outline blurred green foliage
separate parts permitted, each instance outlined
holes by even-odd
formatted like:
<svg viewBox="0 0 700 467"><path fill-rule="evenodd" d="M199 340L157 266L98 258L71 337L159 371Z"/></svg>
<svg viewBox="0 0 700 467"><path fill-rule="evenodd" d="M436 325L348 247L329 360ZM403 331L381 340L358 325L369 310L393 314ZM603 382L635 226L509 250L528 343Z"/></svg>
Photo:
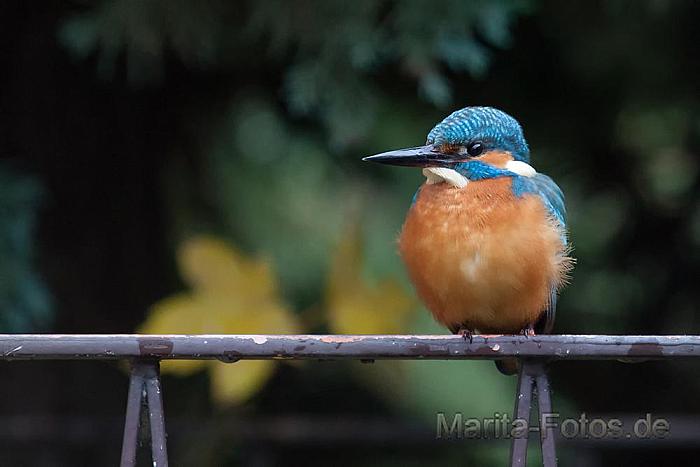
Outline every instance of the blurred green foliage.
<svg viewBox="0 0 700 467"><path fill-rule="evenodd" d="M429 5L421 0L397 2L382 0L360 0L352 2L309 0L293 2L278 0L262 2L226 2L215 0L199 2L156 0L112 0L66 20L59 31L60 39L76 57L81 59L97 52L99 71L106 77L114 76L117 59L125 53L129 80L136 83L162 78L164 57L171 51L188 66L234 68L244 62L254 70L269 64L283 67L282 84L289 111L294 115L309 117L324 126L333 145L342 148L365 137L375 123L383 91L376 81L378 72L390 67L417 83L420 95L430 102L443 108L452 102L452 89L443 67L481 77L487 72L493 47L504 48L510 44L509 26L513 19L531 9L531 2L502 0L469 2L449 0Z"/></svg>
<svg viewBox="0 0 700 467"><path fill-rule="evenodd" d="M553 176L566 192L576 268L559 304L558 333L699 333L697 278L700 274L700 122L697 2L656 0L603 2L410 0L342 1L105 0L63 3L38 18L21 7L2 16L13 61L2 103L14 111L4 115L0 144L19 150L44 183L52 208L44 217L40 263L58 303L58 331L129 332L142 322L149 305L186 287L176 275L175 250L191 234L214 233L250 254L267 259L280 283L280 294L309 332L329 332L326 290L339 243L353 226L360 225L362 290L372 291L387 278L411 290L396 252L395 239L412 196L422 179L418 171L361 164L361 156L422 143L430 127L452 110L468 105L494 105L512 114L523 123L537 169ZM498 376L490 362L378 362L373 365L309 365L282 368L247 405L216 414L215 429L229 416L313 412L340 418L349 414L398 416L432 425L437 411L482 415L511 410L514 380ZM675 365L639 367L597 362L554 366L555 406L571 415L576 409L607 412L659 410L699 413L700 378L692 368ZM480 448L476 444L423 452L366 452L356 448L311 453L330 462L438 465L456 462L492 463L506 454L507 443ZM28 193L26 198L2 194L0 202L28 208L9 210L20 234L20 260L5 260L0 267L21 264L22 272L0 277L30 278L34 185L10 173L0 189ZM206 380L193 375L184 381L167 380L166 404L174 415L212 414ZM41 321L46 295L38 285L25 297L14 284L9 309L36 310L12 314L14 320ZM193 458L205 450L212 466L247 456L256 448L202 439ZM668 453L638 455L601 453L603 461L656 465L669 460ZM407 332L444 332L420 309L405 327ZM309 449L276 452L279 459L308 460ZM71 407L90 411L83 396ZM10 28L29 14L25 29ZM47 29L42 41L34 39L35 29Z"/></svg>
<svg viewBox="0 0 700 467"><path fill-rule="evenodd" d="M252 250L272 255L285 293L303 308L319 302L319 287L327 282L330 255L351 218L362 222L366 246L366 274L375 281L384 274L404 276L392 243L420 176L398 171L385 180L368 183L363 169L352 168L361 148L386 148L417 143L454 100L449 74L466 73L479 79L487 73L493 49L510 46L510 23L531 8L530 2L439 2L433 5L420 1L393 2L366 0L355 2L332 1L204 3L135 2L116 0L67 19L58 33L61 40L79 59L96 53L102 77L113 79L118 58L125 54L128 80L139 87L163 79L163 57L172 52L188 66L203 66L210 70L246 70L266 77L275 84L256 83L237 90L221 108L212 125L207 118L207 138L201 146L204 197L221 217L194 222L176 221L183 236L203 222L218 224L221 231ZM413 364L355 365L354 373L387 400L432 424L435 410L462 411L485 416L511 404L512 381L498 376L491 364L467 364L456 374L452 363L422 362ZM393 81L413 83L412 93L438 109L425 112L413 102L400 102ZM407 332L444 332L424 314ZM196 219L191 206L176 216ZM471 404L464 405L463 388L469 388ZM392 374L395 387L386 387L386 374ZM186 41L175 39L186 31L192 35ZM286 105L282 108L275 101L280 92ZM206 30L191 28L189 24L208 25ZM374 332L395 332L394 326ZM329 331L324 325L309 331ZM344 332L361 332L367 325ZM192 50L193 44L202 44L199 51ZM175 179L188 179L182 172Z"/></svg>
<svg viewBox="0 0 700 467"><path fill-rule="evenodd" d="M37 252L35 230L37 211L42 190L38 181L26 175L22 175L4 165L0 165L0 259L0 332L23 333L45 329L51 318L50 298L45 285L36 272L35 256Z"/></svg>

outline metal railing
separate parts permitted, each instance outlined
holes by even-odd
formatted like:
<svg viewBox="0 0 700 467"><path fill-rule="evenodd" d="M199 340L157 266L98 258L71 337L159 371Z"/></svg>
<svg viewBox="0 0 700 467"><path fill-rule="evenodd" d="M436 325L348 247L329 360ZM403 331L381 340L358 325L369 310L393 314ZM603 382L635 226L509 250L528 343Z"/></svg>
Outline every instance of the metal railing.
<svg viewBox="0 0 700 467"><path fill-rule="evenodd" d="M148 409L153 466L160 467L168 466L164 416L159 368L162 359L216 359L225 362L262 359L350 360L373 361L379 359L428 359L451 360L520 358L521 364L515 401L514 418L529 420L534 394L537 399L539 420L552 411L546 367L550 360L620 360L626 362L647 360L700 357L700 336L635 336L545 335L532 337L504 335L477 335L468 341L459 336L431 335L373 335L369 336L333 335L0 335L0 360L131 360L131 370L122 449L121 466L126 467L135 465L142 404L145 396ZM553 428L540 431L543 465L548 467L557 465ZM526 466L528 438L526 433L523 437L513 437L511 444L511 466Z"/></svg>

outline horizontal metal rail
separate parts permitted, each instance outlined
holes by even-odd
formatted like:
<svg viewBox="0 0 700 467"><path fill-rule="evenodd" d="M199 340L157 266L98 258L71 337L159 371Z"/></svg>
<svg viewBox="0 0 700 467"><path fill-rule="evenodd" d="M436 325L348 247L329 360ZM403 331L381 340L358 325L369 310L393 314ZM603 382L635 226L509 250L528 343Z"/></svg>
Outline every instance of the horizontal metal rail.
<svg viewBox="0 0 700 467"><path fill-rule="evenodd" d="M459 336L441 335L145 335L123 334L112 335L0 334L0 360L107 360L145 358L164 359L216 359L226 362L248 359L354 359L364 360L385 359L500 359L509 357L590 360L615 359L623 361L676 358L700 357L700 335L655 336L573 335L545 335L530 337L518 335L476 335L469 341Z"/></svg>
<svg viewBox="0 0 700 467"><path fill-rule="evenodd" d="M591 335L477 335L467 339L460 336L440 335L148 335L120 334L114 335L0 334L0 360L110 360L127 359L131 361L131 373L122 447L121 467L132 467L136 464L142 407L148 406L148 422L150 426L152 459L154 467L168 467L165 426L159 369L160 361L166 359L214 359L229 363L242 360L280 359L335 360L419 359L452 360L518 358L520 364L518 389L515 398L514 418L528 420L536 400L539 422L552 410L546 364L552 360L600 360L609 359L625 361L698 357L700 353L700 336L613 336ZM550 428L539 433L542 459L544 467L556 467L558 463L555 446L555 434ZM511 467L527 466L528 434L511 442Z"/></svg>

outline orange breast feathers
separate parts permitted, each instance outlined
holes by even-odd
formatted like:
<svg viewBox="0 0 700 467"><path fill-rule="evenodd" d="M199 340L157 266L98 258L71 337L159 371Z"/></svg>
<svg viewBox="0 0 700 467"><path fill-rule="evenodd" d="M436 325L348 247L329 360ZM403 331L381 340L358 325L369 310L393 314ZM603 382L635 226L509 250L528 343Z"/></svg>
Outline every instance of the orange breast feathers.
<svg viewBox="0 0 700 467"><path fill-rule="evenodd" d="M447 183L424 184L408 214L399 239L400 253L418 294L437 321L453 329L461 327L474 331L498 333L517 332L538 319L547 307L552 287L559 287L565 279L569 264L561 237L561 229L549 215L538 196L527 194L519 198L512 193L510 176L470 182L464 188L457 188Z"/></svg>

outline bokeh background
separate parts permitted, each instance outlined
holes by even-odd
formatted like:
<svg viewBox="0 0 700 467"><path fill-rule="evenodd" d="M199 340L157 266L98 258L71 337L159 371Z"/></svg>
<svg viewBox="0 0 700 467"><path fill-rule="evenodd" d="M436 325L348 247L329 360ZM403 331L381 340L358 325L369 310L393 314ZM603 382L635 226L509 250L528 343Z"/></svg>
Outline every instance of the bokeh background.
<svg viewBox="0 0 700 467"><path fill-rule="evenodd" d="M0 8L0 332L79 333L181 332L186 333L442 333L417 302L404 274L394 243L413 192L421 182L420 171L362 164L361 156L422 143L431 126L450 112L467 105L494 105L521 121L532 150L533 165L556 178L566 194L577 267L560 301L557 331L563 333L659 334L700 333L697 310L700 269L700 55L700 2L694 1L334 1L113 0L32 2L4 0ZM491 362L412 362L271 364L264 362L164 364L164 392L172 465L503 465L508 453L508 441L434 441L436 412L483 416L512 411L515 379L498 375ZM122 364L98 362L25 362L0 364L0 465L115 465L118 461L128 376ZM673 435L700 425L700 372L695 362L565 362L552 365L555 407L565 416L608 414L669 416ZM700 450L699 442L682 439L663 442L571 442L560 446L562 465L693 465Z"/></svg>

